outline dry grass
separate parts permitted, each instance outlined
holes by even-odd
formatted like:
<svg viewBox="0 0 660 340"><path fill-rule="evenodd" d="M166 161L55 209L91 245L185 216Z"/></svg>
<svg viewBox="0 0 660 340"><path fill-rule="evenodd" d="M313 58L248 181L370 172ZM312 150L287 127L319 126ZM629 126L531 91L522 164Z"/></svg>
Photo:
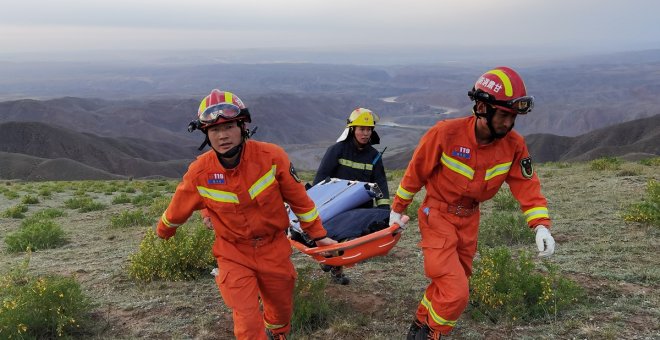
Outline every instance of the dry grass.
<svg viewBox="0 0 660 340"><path fill-rule="evenodd" d="M554 163L539 167L545 193L549 199L554 225L552 230L558 245L552 262L587 291L588 298L567 313L524 324L500 324L472 319L470 307L465 311L451 339L652 339L660 337L660 266L658 228L624 223L620 215L627 205L641 199L648 179L660 180L660 166L637 167L628 177L615 170L594 171L584 163L558 166ZM142 227L110 229L110 216L135 208L131 203L112 205L114 194L92 193L93 199L108 205L105 210L82 213L65 209L67 215L54 220L64 228L69 243L62 247L33 253L29 269L36 274L52 273L75 276L94 303L94 325L90 330L90 338L107 339L162 338L232 339L231 313L223 304L212 277L190 282L157 282L137 284L127 278L126 269L128 256L136 251L146 229ZM326 293L329 298L340 302L341 310L334 313L329 327L301 339L400 339L404 337L417 305L428 282L423 275L421 251L417 248L419 233L414 221L390 255L364 262L346 270L352 281L349 286L328 285ZM51 195L30 206L27 216L48 207L62 208L64 201L72 197L76 190L97 185L93 182L67 184L66 190L56 191L57 183L36 183L6 182L0 183L23 196L44 186L50 187ZM0 265L4 271L22 261L24 254L9 254L3 239L0 243ZM21 220L0 217L0 237L19 228ZM295 252L292 258L297 267L315 266L311 259ZM10 199L0 195L0 211L17 204L21 198ZM493 201L484 204L483 214L488 214L493 209ZM390 192L394 192L398 184L398 176L390 181ZM534 244L520 246L533 252ZM129 194L132 198L141 193L139 185L137 192ZM318 270L316 275L328 275Z"/></svg>

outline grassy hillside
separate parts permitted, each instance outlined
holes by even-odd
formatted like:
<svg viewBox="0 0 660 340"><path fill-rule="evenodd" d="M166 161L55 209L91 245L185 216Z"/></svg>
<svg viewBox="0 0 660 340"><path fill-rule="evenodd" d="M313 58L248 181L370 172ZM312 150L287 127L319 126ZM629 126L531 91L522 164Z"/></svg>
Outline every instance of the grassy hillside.
<svg viewBox="0 0 660 340"><path fill-rule="evenodd" d="M30 256L29 272L36 275L56 274L74 277L92 302L92 322L84 325L81 337L104 339L166 338L232 339L231 313L223 304L212 276L208 275L196 281L136 283L127 275L128 257L136 251L147 230L153 226L177 183L173 181L154 180L148 181L0 182L0 273L4 274ZM554 221L552 231L557 243L556 254L549 260L558 266L561 273L585 289L587 295L566 312L533 321L497 322L477 317L473 306L467 308L451 339L584 339L648 339L660 337L660 225L625 222L622 217L628 206L643 199L649 180L660 180L660 165L611 162L602 167L589 163L552 163L540 165L538 170ZM326 285L325 292L328 300L336 301L327 326L310 334L299 335L296 339L403 339L428 280L423 275L421 252L417 246L419 234L415 220L404 233L402 239L388 256L372 259L345 270L352 280L349 286ZM47 208L53 208L66 214L53 220L63 229L67 243L57 248L36 251L30 254L8 252L6 237L20 229L23 220ZM140 210L151 220L150 226L118 226L117 219L123 212ZM313 267L313 277L327 277L308 256L295 252L293 259L298 269ZM402 172L390 172L390 193L395 191ZM483 204L482 221L494 213L495 202ZM88 209L72 204L85 196L96 203ZM512 247L534 252L536 247L531 243ZM25 218L12 218L12 211L23 210ZM200 223L196 214L183 229ZM305 173L303 179L311 180L313 174ZM421 192L415 199L422 200Z"/></svg>

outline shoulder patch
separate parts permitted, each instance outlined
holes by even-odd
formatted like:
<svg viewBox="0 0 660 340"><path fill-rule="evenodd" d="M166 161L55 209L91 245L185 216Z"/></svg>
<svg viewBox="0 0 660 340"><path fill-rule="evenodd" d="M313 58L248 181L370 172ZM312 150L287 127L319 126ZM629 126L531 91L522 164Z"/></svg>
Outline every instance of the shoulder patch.
<svg viewBox="0 0 660 340"><path fill-rule="evenodd" d="M301 181L301 180L298 176L294 167L292 163L290 163L290 168L289 170L291 175L294 179L296 182L300 183Z"/></svg>
<svg viewBox="0 0 660 340"><path fill-rule="evenodd" d="M534 173L531 157L527 157L522 159L521 159L520 163L522 176L528 179L530 179L533 177Z"/></svg>

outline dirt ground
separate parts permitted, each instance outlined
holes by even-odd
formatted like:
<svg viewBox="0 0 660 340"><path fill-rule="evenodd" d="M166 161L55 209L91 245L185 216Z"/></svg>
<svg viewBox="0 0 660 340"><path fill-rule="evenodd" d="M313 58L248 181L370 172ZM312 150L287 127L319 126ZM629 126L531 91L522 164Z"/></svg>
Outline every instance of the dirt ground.
<svg viewBox="0 0 660 340"><path fill-rule="evenodd" d="M586 290L588 297L566 312L532 322L509 324L474 319L471 306L463 314L450 339L660 339L660 256L659 227L622 222L621 212L627 205L640 199L650 178L660 180L660 168L626 163L623 171L594 171L586 164L561 165L551 164L541 166L539 171L554 223L552 230L558 245L552 260L562 272ZM71 184L67 189L28 207L28 215L48 207L63 209L68 215L56 219L66 232L68 243L62 247L31 253L30 271L36 274L57 274L74 276L81 284L85 293L94 301L93 322L82 338L105 339L232 339L232 317L221 299L211 275L196 281L137 283L128 278L126 271L129 256L136 252L147 228L110 229L110 218L122 211L135 209L130 203L114 205L110 201L119 193L92 192L95 186L107 186L109 182L83 182ZM341 310L334 314L327 327L296 339L403 339L428 281L423 274L417 226L413 221L389 256L374 258L345 270L352 282L347 286L327 285L326 297L339 303ZM62 203L82 187L97 201L109 204L105 210L83 213L64 208ZM0 182L23 196L29 193L35 194L44 186L64 185L59 183ZM5 241L0 241L0 273L23 261L26 253L7 253ZM19 228L21 220L3 217L0 221L0 239ZM294 251L293 260L297 268L318 265L305 255ZM20 198L10 199L0 195L0 213L20 202ZM484 216L493 209L488 202L482 207ZM390 193L398 186L398 177L390 182ZM523 248L533 252L536 246L529 244ZM328 275L316 269L313 275Z"/></svg>

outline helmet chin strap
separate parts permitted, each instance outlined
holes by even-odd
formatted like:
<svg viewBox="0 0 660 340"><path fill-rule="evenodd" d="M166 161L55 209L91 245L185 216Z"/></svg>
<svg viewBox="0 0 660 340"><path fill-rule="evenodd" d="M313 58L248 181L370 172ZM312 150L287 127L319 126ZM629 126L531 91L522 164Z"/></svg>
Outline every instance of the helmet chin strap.
<svg viewBox="0 0 660 340"><path fill-rule="evenodd" d="M241 150L243 145L243 141L241 141L241 143L233 147L227 151L223 153L220 152L214 149L219 157L226 158L231 158L237 155Z"/></svg>
<svg viewBox="0 0 660 340"><path fill-rule="evenodd" d="M242 139L240 144L236 145L226 152L222 153L218 151L212 147L216 154L220 163L227 169L233 169L238 165L240 161L240 157L236 157L233 161L232 158L238 155L242 150L244 142L244 139Z"/></svg>
<svg viewBox="0 0 660 340"><path fill-rule="evenodd" d="M487 123L488 128L491 136L495 139L500 139L506 136L513 128L513 123L509 130L504 133L497 133L494 128L492 122L494 116L496 112L496 109L489 105L486 105L486 113L481 113L477 111L477 106L476 103L473 107L473 111L478 118L485 118Z"/></svg>

